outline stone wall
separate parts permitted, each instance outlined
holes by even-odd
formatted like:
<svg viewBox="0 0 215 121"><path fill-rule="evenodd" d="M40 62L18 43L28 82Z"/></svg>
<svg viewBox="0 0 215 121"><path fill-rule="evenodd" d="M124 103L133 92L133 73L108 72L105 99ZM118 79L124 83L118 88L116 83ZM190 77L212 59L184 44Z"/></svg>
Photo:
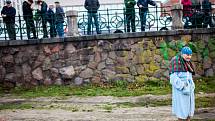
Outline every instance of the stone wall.
<svg viewBox="0 0 215 121"><path fill-rule="evenodd" d="M169 61L175 54L179 52L179 48L185 44L187 44L193 48L193 62L196 64L197 76L213 76L215 71L215 29L199 29L197 30L184 30L172 31L150 32L118 34L92 36L72 37L61 39L56 38L54 39L30 40L4 41L0 42L0 81L1 85L12 87L17 86L22 86L29 87L39 85L50 85L54 84L59 85L70 84L81 85L87 83L101 84L101 83L119 80L131 82L137 81L152 80L158 79L163 80L168 80L168 67Z"/></svg>

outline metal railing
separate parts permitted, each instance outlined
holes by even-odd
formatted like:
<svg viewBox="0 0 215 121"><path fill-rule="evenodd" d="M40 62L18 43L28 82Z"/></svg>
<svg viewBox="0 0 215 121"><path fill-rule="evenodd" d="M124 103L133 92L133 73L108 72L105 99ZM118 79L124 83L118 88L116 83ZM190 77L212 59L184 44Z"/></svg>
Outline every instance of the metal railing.
<svg viewBox="0 0 215 121"><path fill-rule="evenodd" d="M101 34L114 33L123 32L121 33L127 32L127 24L128 22L126 18L126 11L123 7L123 9L110 9L106 8L108 9L100 10L98 12L98 23ZM156 31L171 30L172 24L172 18L171 14L170 9L171 6L165 6L165 9L169 7L168 11L164 11L164 7L149 7L149 11L146 16L145 32L146 31ZM183 24L188 23L189 28L197 28L206 27L208 26L204 26L203 27L204 23L208 23L208 21L211 21L212 25L214 25L213 21L214 19L214 15L213 13L207 14L210 16L205 16L205 14L200 14L194 11L192 11L192 16L191 16L189 21L186 20L188 19L183 19ZM80 35L95 34L96 34L96 28L94 20L90 25L91 26L90 33L88 29L87 31L88 25L88 12L86 11L78 11L78 30L80 34ZM27 37L26 24L21 15L17 15L15 21L16 39L21 40L28 39ZM36 34L38 38L42 38L43 36L43 32L42 23L41 19L34 19L35 28L36 30ZM0 40L9 40L5 23L4 24L1 17L0 19ZM139 10L138 8L135 8L135 23L134 21L135 27L135 32L137 32L141 31L141 23L140 19ZM64 26L65 34L68 30L67 25L67 19L66 17L64 22ZM50 32L50 26L48 22L47 23L47 28L49 34ZM209 25L211 26L209 27L215 27L213 26ZM204 10L199 10L202 11Z"/></svg>
<svg viewBox="0 0 215 121"><path fill-rule="evenodd" d="M135 14L135 22L134 22L136 30L134 31L137 32L141 31L141 23L139 13L139 9L135 8L135 13L129 14L130 15L127 14L125 9L113 9L99 10L98 13L99 28L101 31L101 33L106 33L123 32L127 32L127 29L128 19L125 18L128 17L126 18L132 17L132 14ZM149 7L149 11L147 14L145 28L146 30L144 31L152 31L167 30L171 29L171 24L172 18L170 12L165 12L161 11L161 7ZM88 15L87 11L79 11L78 20L78 28L80 33L81 31L81 34L87 34L88 20ZM94 22L90 25L92 26L91 33L94 34L96 30L95 22Z"/></svg>

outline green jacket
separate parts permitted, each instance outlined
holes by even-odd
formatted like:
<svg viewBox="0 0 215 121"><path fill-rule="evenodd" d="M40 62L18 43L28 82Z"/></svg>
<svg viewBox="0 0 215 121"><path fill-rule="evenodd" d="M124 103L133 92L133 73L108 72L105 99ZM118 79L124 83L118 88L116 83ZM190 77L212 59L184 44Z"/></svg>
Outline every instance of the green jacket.
<svg viewBox="0 0 215 121"><path fill-rule="evenodd" d="M127 8L134 8L135 4L136 6L136 1L134 0L124 0L125 6Z"/></svg>

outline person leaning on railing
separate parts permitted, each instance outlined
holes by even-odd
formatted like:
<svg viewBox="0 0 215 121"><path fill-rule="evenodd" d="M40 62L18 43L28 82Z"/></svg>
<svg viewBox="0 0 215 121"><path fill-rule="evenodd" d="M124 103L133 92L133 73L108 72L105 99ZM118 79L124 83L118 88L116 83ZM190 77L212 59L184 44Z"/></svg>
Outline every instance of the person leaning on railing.
<svg viewBox="0 0 215 121"><path fill-rule="evenodd" d="M191 0L182 0L181 3L183 6L183 19L185 20L184 23L184 28L186 29L190 28L189 23L191 21L192 11L192 4Z"/></svg>
<svg viewBox="0 0 215 121"><path fill-rule="evenodd" d="M60 4L60 2L56 1L55 3L56 9L55 16L56 22L55 20L56 24L56 27L57 33L60 38L63 38L64 36L64 30L63 26L64 28L63 22L64 24L64 19L65 15L64 11Z"/></svg>
<svg viewBox="0 0 215 121"><path fill-rule="evenodd" d="M56 37L56 36L57 32L56 34L55 21L55 14L53 10L54 6L55 5L50 4L48 10L46 14L47 14L47 20L50 26L50 37Z"/></svg>
<svg viewBox="0 0 215 121"><path fill-rule="evenodd" d="M131 25L132 32L135 32L135 10L134 6L136 5L136 1L134 0L124 0L125 5L126 9L125 7L126 22L127 28L127 32L130 32L130 23Z"/></svg>
<svg viewBox="0 0 215 121"><path fill-rule="evenodd" d="M48 6L47 6L46 2L42 1L43 0L38 0L37 3L39 5L39 9L37 11L42 20L43 35L43 38L48 38L47 26L47 22L46 17L47 19L46 15Z"/></svg>
<svg viewBox="0 0 215 121"><path fill-rule="evenodd" d="M16 40L15 24L15 20L16 10L14 7L12 7L11 1L7 0L9 1L6 1L6 6L4 6L1 12L1 16L3 17L3 21L6 25L7 32L10 40Z"/></svg>
<svg viewBox="0 0 215 121"><path fill-rule="evenodd" d="M201 5L200 2L193 3L192 1L192 12L193 10L191 18L192 28L202 28L202 24L204 19L204 15L201 9Z"/></svg>
<svg viewBox="0 0 215 121"><path fill-rule="evenodd" d="M85 0L84 6L88 11L88 21L87 34L90 35L91 33L92 18L94 18L95 26L96 26L96 30L97 34L101 34L101 33L98 20L98 16L97 12L100 6L100 4L98 0Z"/></svg>
<svg viewBox="0 0 215 121"><path fill-rule="evenodd" d="M33 9L34 11L32 4L33 4L33 0L26 0L28 1L24 1L22 7L23 13L23 17L26 23L27 35L28 39L35 39L37 38L36 35L36 31L34 22L33 17ZM31 36L31 31L33 34L33 38Z"/></svg>
<svg viewBox="0 0 215 121"><path fill-rule="evenodd" d="M211 15L212 11L212 6L210 1L208 0L203 0L202 3L202 10L204 14L203 28L207 28L209 24L210 27L214 27L214 25L212 23L212 19Z"/></svg>
<svg viewBox="0 0 215 121"><path fill-rule="evenodd" d="M150 0L138 0L137 5L139 8L139 12L141 24L141 31L145 31L146 21L146 17L148 12L149 12L148 8L148 4L152 5L153 6L157 6L157 5L154 1Z"/></svg>

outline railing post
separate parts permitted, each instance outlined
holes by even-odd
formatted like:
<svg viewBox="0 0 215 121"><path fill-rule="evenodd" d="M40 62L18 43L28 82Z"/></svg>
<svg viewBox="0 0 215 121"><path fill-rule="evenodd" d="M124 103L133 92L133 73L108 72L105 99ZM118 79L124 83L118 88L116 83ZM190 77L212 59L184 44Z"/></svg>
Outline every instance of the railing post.
<svg viewBox="0 0 215 121"><path fill-rule="evenodd" d="M108 31L110 34L110 20L109 11L107 7L107 13L108 25Z"/></svg>
<svg viewBox="0 0 215 121"><path fill-rule="evenodd" d="M157 32L159 27L158 24L159 20L158 13L158 6L155 7L156 11L156 15L157 27Z"/></svg>
<svg viewBox="0 0 215 121"><path fill-rule="evenodd" d="M71 11L66 11L67 20L68 26L68 32L67 36L79 36L78 28L77 23L78 12L74 10L69 10Z"/></svg>
<svg viewBox="0 0 215 121"><path fill-rule="evenodd" d="M126 13L125 8L124 6L123 8L123 15L124 19L123 17L124 22L123 20L124 26L124 32L126 33L127 32L126 27L126 18L125 11ZM133 13L136 14L136 13L137 12ZM135 20L135 22L136 22L136 21Z"/></svg>
<svg viewBox="0 0 215 121"><path fill-rule="evenodd" d="M23 39L22 32L21 19L20 13L19 15L19 22L20 34L20 39L22 40Z"/></svg>
<svg viewBox="0 0 215 121"><path fill-rule="evenodd" d="M173 5L171 9L172 19L172 28L173 30L178 29L183 29L182 18L183 14L182 13L182 4L178 4L180 3Z"/></svg>

